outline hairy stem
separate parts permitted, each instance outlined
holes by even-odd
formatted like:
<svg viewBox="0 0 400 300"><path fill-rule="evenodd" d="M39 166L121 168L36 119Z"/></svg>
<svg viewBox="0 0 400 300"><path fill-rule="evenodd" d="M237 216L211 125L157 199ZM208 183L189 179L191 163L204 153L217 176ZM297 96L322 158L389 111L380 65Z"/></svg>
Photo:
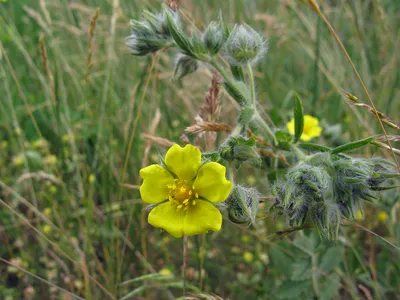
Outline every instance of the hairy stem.
<svg viewBox="0 0 400 300"><path fill-rule="evenodd" d="M256 102L255 89L255 85L253 72L252 67L249 61L247 64L247 65L249 77L250 88L251 92L251 103L254 108L256 108Z"/></svg>

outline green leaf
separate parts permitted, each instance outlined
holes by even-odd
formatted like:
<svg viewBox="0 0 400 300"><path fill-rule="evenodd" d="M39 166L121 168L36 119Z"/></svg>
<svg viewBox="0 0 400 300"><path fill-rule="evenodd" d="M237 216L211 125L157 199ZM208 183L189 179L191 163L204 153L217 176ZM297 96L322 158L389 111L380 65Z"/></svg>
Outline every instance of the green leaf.
<svg viewBox="0 0 400 300"><path fill-rule="evenodd" d="M348 143L337 147L331 150L330 151L331 154L337 154L345 152L349 152L360 148L368 144L372 141L374 140L375 136L371 137L369 137L364 139L353 142Z"/></svg>
<svg viewBox="0 0 400 300"><path fill-rule="evenodd" d="M250 103L251 96L250 91L246 85L246 84L240 81L236 81L228 82L224 81L223 83L224 87L229 94L231 96L241 105L243 105L247 103Z"/></svg>
<svg viewBox="0 0 400 300"><path fill-rule="evenodd" d="M281 149L289 151L290 150L290 146L289 144L293 138L292 135L284 131L280 130L278 130L275 134L276 139L278 142Z"/></svg>
<svg viewBox="0 0 400 300"><path fill-rule="evenodd" d="M148 288L150 287L147 285L143 285L139 287L130 292L119 300L124 300L131 299L135 296L142 292Z"/></svg>
<svg viewBox="0 0 400 300"><path fill-rule="evenodd" d="M139 277L133 278L135 279L128 280L120 284L122 286L137 282L143 281L146 280L164 280L171 279L174 277L172 276L166 276L158 273L154 273L152 274L147 274Z"/></svg>
<svg viewBox="0 0 400 300"><path fill-rule="evenodd" d="M296 92L295 99L294 117L295 123L295 129L294 142L297 142L300 138L303 132L304 126L304 116L302 103L300 98L298 94Z"/></svg>
<svg viewBox="0 0 400 300"><path fill-rule="evenodd" d="M292 268L293 268L292 273L291 279L294 281L304 281L302 280L310 279L312 274L311 267L311 263L310 259L306 259L308 260L300 260L293 263Z"/></svg>
<svg viewBox="0 0 400 300"><path fill-rule="evenodd" d="M313 150L323 152L328 152L332 149L331 148L324 146L312 143L301 143L297 145L302 149Z"/></svg>
<svg viewBox="0 0 400 300"><path fill-rule="evenodd" d="M235 80L243 82L245 81L244 77L244 73L242 67L233 65L230 65L231 72L235 79Z"/></svg>
<svg viewBox="0 0 400 300"><path fill-rule="evenodd" d="M330 276L325 279L323 283L319 285L320 291L320 299L323 300L338 299L338 293L341 286L340 277L336 274L331 274Z"/></svg>
<svg viewBox="0 0 400 300"><path fill-rule="evenodd" d="M175 14L170 9L166 9L166 16L167 24L173 38L176 43L187 55L194 56L191 43L189 39L182 30L179 26L175 20L174 16L171 14Z"/></svg>
<svg viewBox="0 0 400 300"><path fill-rule="evenodd" d="M275 297L278 299L299 299L302 295L303 293L307 293L307 291L312 290L312 284L310 280L306 280L304 281L284 281L281 286L277 289L275 293Z"/></svg>
<svg viewBox="0 0 400 300"><path fill-rule="evenodd" d="M274 266L288 278L291 278L292 272L293 258L285 253L279 248L278 247L274 247L272 248L271 248L269 253L270 255L271 261Z"/></svg>
<svg viewBox="0 0 400 300"><path fill-rule="evenodd" d="M323 272L327 273L331 272L334 268L338 266L342 260L342 255L339 247L332 247L327 250L323 255L321 259L319 267Z"/></svg>

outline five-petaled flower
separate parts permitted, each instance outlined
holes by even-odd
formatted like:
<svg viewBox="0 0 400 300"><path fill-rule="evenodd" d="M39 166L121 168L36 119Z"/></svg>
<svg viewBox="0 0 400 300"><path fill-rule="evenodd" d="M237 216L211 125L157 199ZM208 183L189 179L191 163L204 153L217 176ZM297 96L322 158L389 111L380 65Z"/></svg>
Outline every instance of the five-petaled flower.
<svg viewBox="0 0 400 300"><path fill-rule="evenodd" d="M306 142L310 141L312 139L321 135L322 129L319 125L319 120L316 118L309 115L305 115L304 118L304 125L303 132L300 138L302 140ZM288 124L287 122L287 127L289 131L292 135L295 133L295 122L293 118Z"/></svg>
<svg viewBox="0 0 400 300"><path fill-rule="evenodd" d="M178 145L174 145L167 151L164 161L164 166L154 164L140 170L140 175L144 180L140 188L141 196L144 202L157 205L149 212L148 221L151 225L165 230L175 237L190 236L204 233L210 230L219 231L222 224L222 215L213 203L219 203L225 201L232 189L232 183L225 178L226 168L217 162L207 162L201 165L201 151L196 147L188 144L183 148Z"/></svg>

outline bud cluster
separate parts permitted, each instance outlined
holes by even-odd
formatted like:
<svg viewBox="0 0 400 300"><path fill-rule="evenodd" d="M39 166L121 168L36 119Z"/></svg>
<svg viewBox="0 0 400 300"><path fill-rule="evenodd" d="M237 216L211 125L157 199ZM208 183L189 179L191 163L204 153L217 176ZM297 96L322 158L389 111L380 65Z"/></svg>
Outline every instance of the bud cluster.
<svg viewBox="0 0 400 300"><path fill-rule="evenodd" d="M171 41L171 34L167 25L165 13L158 14L154 14L148 11L143 12L144 21L131 20L130 24L132 32L131 36L127 37L126 43L130 51L133 55L141 56L149 54L157 51L167 46ZM173 14L176 18L177 18L177 14Z"/></svg>
<svg viewBox="0 0 400 300"><path fill-rule="evenodd" d="M361 200L372 201L376 199L373 192L382 188L381 184L395 175L391 169L390 163L380 159L370 160L333 155L326 153L317 153L297 165L287 172L285 180L274 185L273 190L275 197L275 202L271 208L272 213L285 216L290 226L302 226L306 221L312 222L325 238L332 239L337 236L341 217L354 218L357 210L361 208Z"/></svg>

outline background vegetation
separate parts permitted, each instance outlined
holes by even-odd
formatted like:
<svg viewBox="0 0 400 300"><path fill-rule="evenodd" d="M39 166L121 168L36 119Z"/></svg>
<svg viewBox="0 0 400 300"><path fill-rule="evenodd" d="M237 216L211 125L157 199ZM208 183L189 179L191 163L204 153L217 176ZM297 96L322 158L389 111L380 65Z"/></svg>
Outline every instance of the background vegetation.
<svg viewBox="0 0 400 300"><path fill-rule="evenodd" d="M78 0L1 0L0 5L0 240L0 299L74 299L61 288L86 299L127 298L167 299L182 296L182 241L148 226L137 187L140 183L138 172L141 167L159 161L158 154L165 153L167 141L153 137L161 137L179 143L185 128L195 123L212 75L206 67L180 82L171 82L173 58L171 52L140 58L130 56L123 39L130 34L129 19L138 17L144 8L160 11L162 1ZM269 218L266 204L256 224L250 228L224 222L221 232L190 238L186 288L199 296L200 291L231 299L337 298L352 299L400 299L400 251L354 223L346 222L337 241L325 242L312 228L284 235L274 233L287 227L282 220ZM228 26L244 21L268 38L269 52L256 68L256 87L264 114L282 128L291 118L294 91L301 95L305 112L320 118L324 129L321 142L333 146L382 132L375 117L362 108L348 105L341 89L351 92L366 103L361 87L346 59L327 28L303 1L240 1L182 0L181 11L200 28L217 18L220 10ZM387 0L320 0L322 9L339 35L365 82L377 108L398 123L400 107L400 33L400 2ZM396 245L400 245L400 211L398 190L381 193L378 203L366 203L356 222ZM244 183L255 186L268 196L270 186L265 173L249 171L244 165L239 176ZM223 93L220 121L233 125L236 116L236 103ZM379 156L392 158L390 152L370 145L356 155L368 157ZM129 140L134 129L135 133L125 178L121 178ZM101 8L90 38L91 18Z"/></svg>

